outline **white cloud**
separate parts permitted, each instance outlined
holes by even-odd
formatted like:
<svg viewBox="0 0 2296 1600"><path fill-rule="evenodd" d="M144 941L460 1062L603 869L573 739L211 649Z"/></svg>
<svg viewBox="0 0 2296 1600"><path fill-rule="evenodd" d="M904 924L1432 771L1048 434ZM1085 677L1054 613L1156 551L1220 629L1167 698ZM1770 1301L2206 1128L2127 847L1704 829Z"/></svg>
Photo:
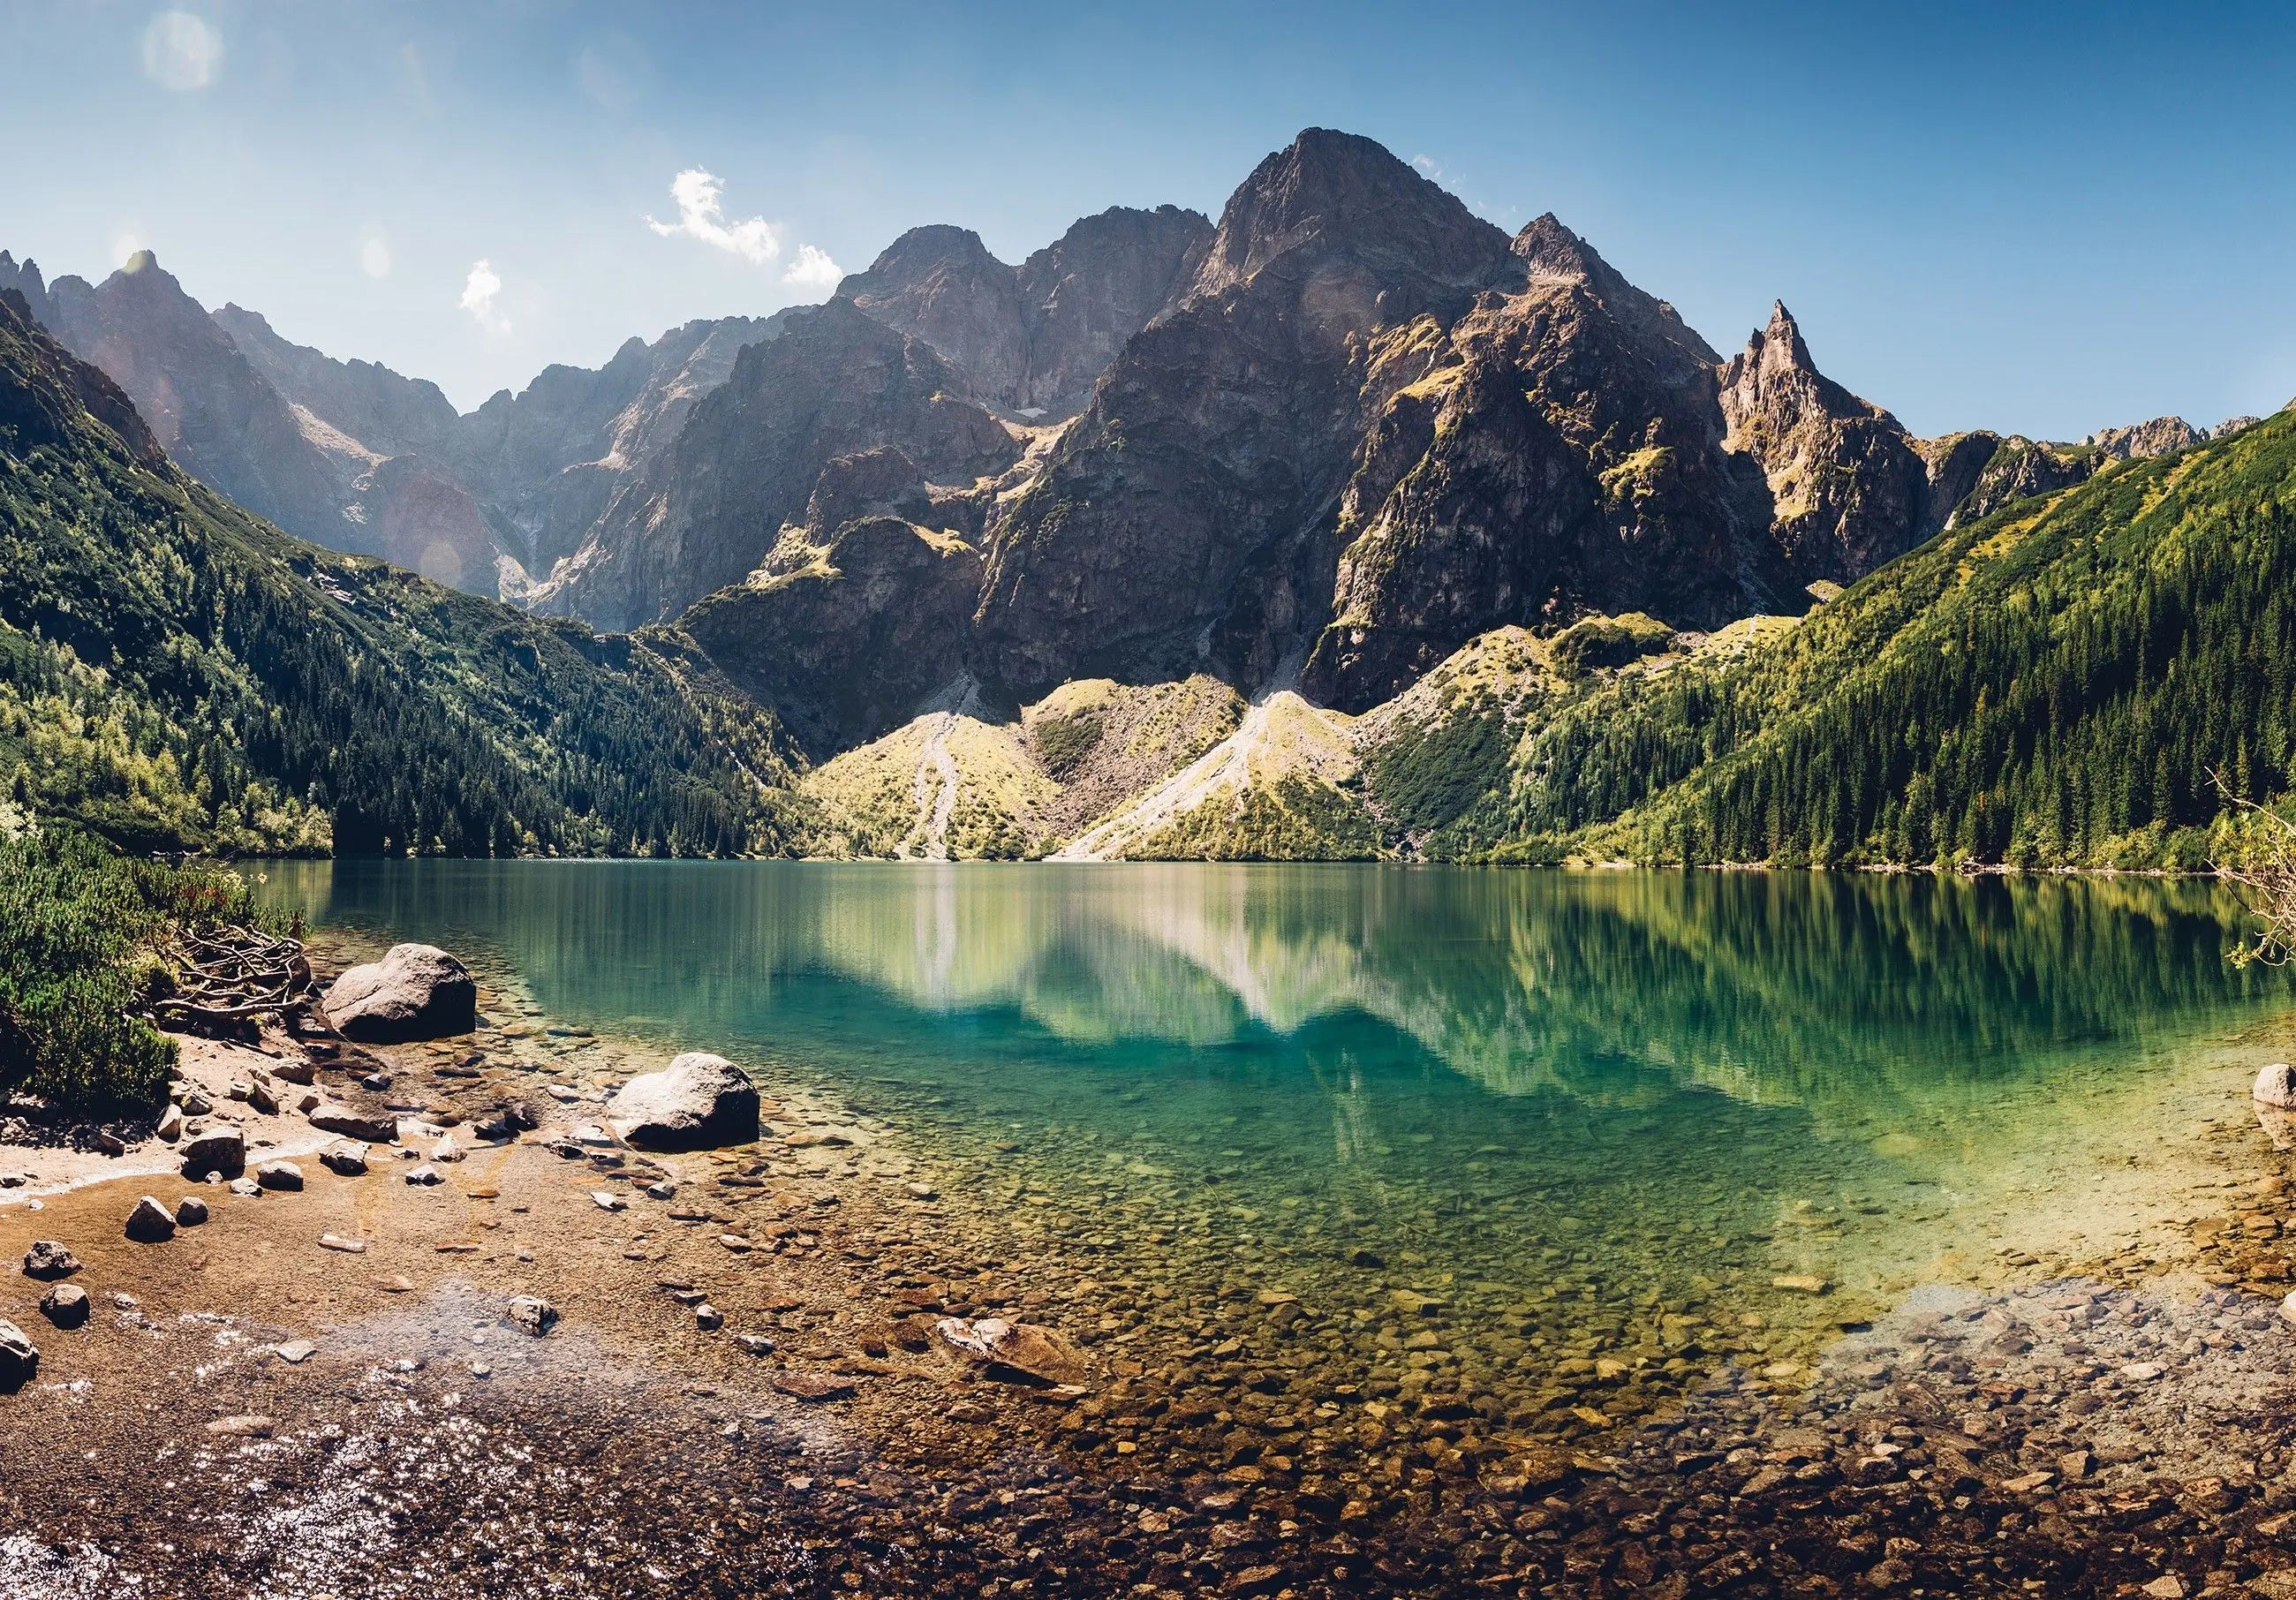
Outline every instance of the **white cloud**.
<svg viewBox="0 0 2296 1600"><path fill-rule="evenodd" d="M183 11L168 11L156 15L142 35L142 64L146 76L163 87L175 92L196 91L209 86L219 72L225 47L219 32L204 20Z"/></svg>
<svg viewBox="0 0 2296 1600"><path fill-rule="evenodd" d="M379 280L388 277L393 267L392 255L387 239L378 231L369 231L359 246L359 261L362 270L371 278Z"/></svg>
<svg viewBox="0 0 2296 1600"><path fill-rule="evenodd" d="M471 313L482 328L493 333L508 333L511 325L496 303L504 283L487 259L482 258L473 264L468 275L459 302L460 308Z"/></svg>
<svg viewBox="0 0 2296 1600"><path fill-rule="evenodd" d="M760 216L730 224L725 219L720 197L720 180L706 170L696 167L678 172L672 182L671 192L678 209L678 220L666 224L648 216L644 221L657 234L666 237L687 236L739 256L757 266L770 265L781 253L780 230Z"/></svg>
<svg viewBox="0 0 2296 1600"><path fill-rule="evenodd" d="M834 289L844 275L842 270L826 252L816 245L806 243L800 246L796 258L783 275L783 282L791 285L829 291Z"/></svg>

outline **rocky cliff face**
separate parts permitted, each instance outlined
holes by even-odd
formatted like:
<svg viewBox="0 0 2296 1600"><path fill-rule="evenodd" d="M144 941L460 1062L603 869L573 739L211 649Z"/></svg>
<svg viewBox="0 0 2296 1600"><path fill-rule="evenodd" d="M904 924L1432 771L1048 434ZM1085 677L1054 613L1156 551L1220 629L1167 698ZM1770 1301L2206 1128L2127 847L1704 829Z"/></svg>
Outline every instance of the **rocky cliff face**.
<svg viewBox="0 0 2296 1600"><path fill-rule="evenodd" d="M817 760L874 736L907 719L928 698L955 685L961 675L964 636L980 579L980 553L955 529L933 528L929 488L915 464L898 449L883 447L828 461L817 477L802 526L786 529L753 578L714 594L685 613L681 625L738 687L763 702L791 708L788 728Z"/></svg>
<svg viewBox="0 0 2296 1600"><path fill-rule="evenodd" d="M1011 464L1021 452L1013 435L980 406L960 397L961 381L929 346L870 318L847 300L790 315L778 338L742 349L728 382L695 405L684 430L640 479L620 493L585 546L536 593L536 603L608 628L626 628L668 618L718 588L739 581L764 561L786 524L801 519L824 466L835 457L883 446L898 447L931 482L967 486Z"/></svg>
<svg viewBox="0 0 2296 1600"><path fill-rule="evenodd" d="M911 229L887 249L866 272L848 276L837 292L874 318L928 343L957 370L974 398L1024 417L1073 415L1122 345L1169 302L1177 287L1185 283L1210 234L1210 223L1197 213L1167 206L1152 211L1119 208L1081 221L1017 268L996 260L972 231L942 224Z"/></svg>
<svg viewBox="0 0 2296 1600"><path fill-rule="evenodd" d="M453 460L461 418L453 405L434 383L407 378L375 362L335 359L311 347L295 344L278 334L261 315L229 303L212 314L213 320L246 359L283 398L382 456L422 455L443 464Z"/></svg>
<svg viewBox="0 0 2296 1600"><path fill-rule="evenodd" d="M1761 467L1771 496L1773 539L1792 572L1805 579L1847 581L1909 547L1925 520L1928 470L1911 437L1893 417L1819 374L1793 318L1779 301L1767 324L1720 373L1719 396L1727 431L1725 447L1750 455Z"/></svg>
<svg viewBox="0 0 2296 1600"><path fill-rule="evenodd" d="M1483 289L1521 277L1505 235L1370 141L1314 129L1263 163L1231 200L1184 299L1128 342L1083 414L991 530L988 572L977 621L980 659L990 678L1031 698L1069 677L1105 675L1136 682L1209 670L1238 682L1260 682L1320 626L1330 593L1332 553L1316 536L1330 525L1364 422L1371 339L1423 314L1454 317Z"/></svg>

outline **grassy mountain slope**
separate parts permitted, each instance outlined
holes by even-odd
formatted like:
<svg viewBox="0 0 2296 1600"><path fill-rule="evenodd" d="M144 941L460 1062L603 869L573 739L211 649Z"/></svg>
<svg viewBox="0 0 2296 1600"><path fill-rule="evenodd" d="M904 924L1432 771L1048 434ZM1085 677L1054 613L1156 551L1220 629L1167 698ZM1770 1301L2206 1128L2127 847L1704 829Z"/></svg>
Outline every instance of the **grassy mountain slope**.
<svg viewBox="0 0 2296 1600"><path fill-rule="evenodd" d="M715 854L777 849L787 834L786 764L769 718L701 684L660 644L604 639L454 592L374 562L326 553L284 535L176 472L110 380L75 360L0 296L0 828L46 815L70 817L135 849Z"/></svg>
<svg viewBox="0 0 2296 1600"><path fill-rule="evenodd" d="M1710 653L1670 671L1619 679L1570 702L1524 736L1514 757L1505 858L1547 859L1568 854L1662 860L1825 863L1981 861L2030 866L2199 867L2232 842L2215 771L2241 796L2262 800L2286 793L2296 748L2296 415L2285 413L2225 440L2174 456L2129 462L2054 496L2015 502L1877 570L1797 628L1732 659Z"/></svg>

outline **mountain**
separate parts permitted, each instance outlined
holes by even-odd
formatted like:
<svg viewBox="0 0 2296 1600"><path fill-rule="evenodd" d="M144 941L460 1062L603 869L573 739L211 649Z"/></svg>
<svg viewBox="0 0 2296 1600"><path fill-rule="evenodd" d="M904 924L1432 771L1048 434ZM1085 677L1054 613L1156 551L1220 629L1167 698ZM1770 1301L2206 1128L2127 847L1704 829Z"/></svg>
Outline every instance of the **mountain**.
<svg viewBox="0 0 2296 1600"><path fill-rule="evenodd" d="M1074 414L1122 345L1170 302L1176 289L1186 282L1211 234L1211 224L1199 213L1167 205L1152 210L1117 208L1079 221L1016 268L996 259L972 231L943 224L912 229L895 241L865 272L847 276L836 293L877 320L929 343L962 374L972 397L1026 420Z"/></svg>
<svg viewBox="0 0 2296 1600"><path fill-rule="evenodd" d="M178 470L120 387L42 332L20 292L0 292L0 812L8 819L70 816L135 849L708 854L775 849L787 835L779 732L671 642L602 641L367 560L329 553L284 534Z"/></svg>
<svg viewBox="0 0 2296 1600"><path fill-rule="evenodd" d="M696 403L674 443L616 500L586 542L533 596L537 606L615 629L669 619L714 590L742 582L780 541L784 525L802 523L824 470L838 457L887 446L898 451L931 483L966 488L1011 465L1021 451L1013 433L964 393L962 379L929 344L871 318L846 299L788 315L778 337L742 349L726 382ZM907 663L879 655L861 664L861 670L899 673ZM763 636L774 637L774 626L758 612ZM805 709L791 707L791 720L803 720Z"/></svg>
<svg viewBox="0 0 2296 1600"><path fill-rule="evenodd" d="M1742 652L1604 685L1529 731L1514 756L1505 803L1513 853L1629 855L1639 858L1812 863L1979 861L2034 866L2199 867L2238 849L2218 774L2234 795L2262 800L2289 792L2296 739L2296 414L2284 414L2172 455L2115 457L2075 487L1974 519L1880 570L1801 622Z"/></svg>

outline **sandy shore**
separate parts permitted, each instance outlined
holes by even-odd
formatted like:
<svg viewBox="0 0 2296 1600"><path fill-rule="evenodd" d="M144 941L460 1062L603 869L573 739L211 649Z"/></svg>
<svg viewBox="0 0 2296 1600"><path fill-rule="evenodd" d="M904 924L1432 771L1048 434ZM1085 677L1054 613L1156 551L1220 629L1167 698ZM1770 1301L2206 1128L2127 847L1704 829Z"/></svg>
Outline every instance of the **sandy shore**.
<svg viewBox="0 0 2296 1600"><path fill-rule="evenodd" d="M2287 1540L2291 1329L2276 1312L2288 1274L2277 1241L2286 1160L2239 1104L2222 1106L2141 1194L2117 1170L2112 1194L2148 1206L2144 1236L2084 1262L2075 1236L1999 1290L1923 1289L1785 1378L1710 1351L1710 1381L1639 1426L1565 1421L1572 1438L1540 1440L1460 1391L1356 1383L1302 1355L1329 1318L1279 1290L1102 1281L1087 1237L1016 1248L1007 1200L888 1125L797 1085L767 1081L769 1136L745 1149L660 1158L578 1141L614 1083L660 1063L658 1052L551 1024L505 975L482 998L484 1027L462 1040L358 1051L317 1068L325 1096L406 1118L406 1138L351 1178L302 1159L303 1190L249 1195L183 1182L157 1143L121 1154L0 1149L0 1172L38 1176L0 1194L0 1309L41 1346L38 1376L0 1404L0 1595L862 1594L2296 1593ZM1050 1389L984 1376L933 1336L939 1318L991 1314L1053 1328L1081 1354L1075 1383ZM196 1043L183 1070L245 1127L258 1160L331 1143L291 1112L262 1116L228 1094L265 1063L238 1047ZM51 1327L15 1263L36 1238L70 1245L95 1314L78 1330ZM140 1194L207 1198L212 1219L158 1245L127 1241L121 1225ZM511 1296L546 1299L560 1319L539 1339L504 1320ZM537 1125L509 1144L472 1139L472 1127L512 1104ZM1387 1308L1406 1325L1434 1327L1439 1308Z"/></svg>

